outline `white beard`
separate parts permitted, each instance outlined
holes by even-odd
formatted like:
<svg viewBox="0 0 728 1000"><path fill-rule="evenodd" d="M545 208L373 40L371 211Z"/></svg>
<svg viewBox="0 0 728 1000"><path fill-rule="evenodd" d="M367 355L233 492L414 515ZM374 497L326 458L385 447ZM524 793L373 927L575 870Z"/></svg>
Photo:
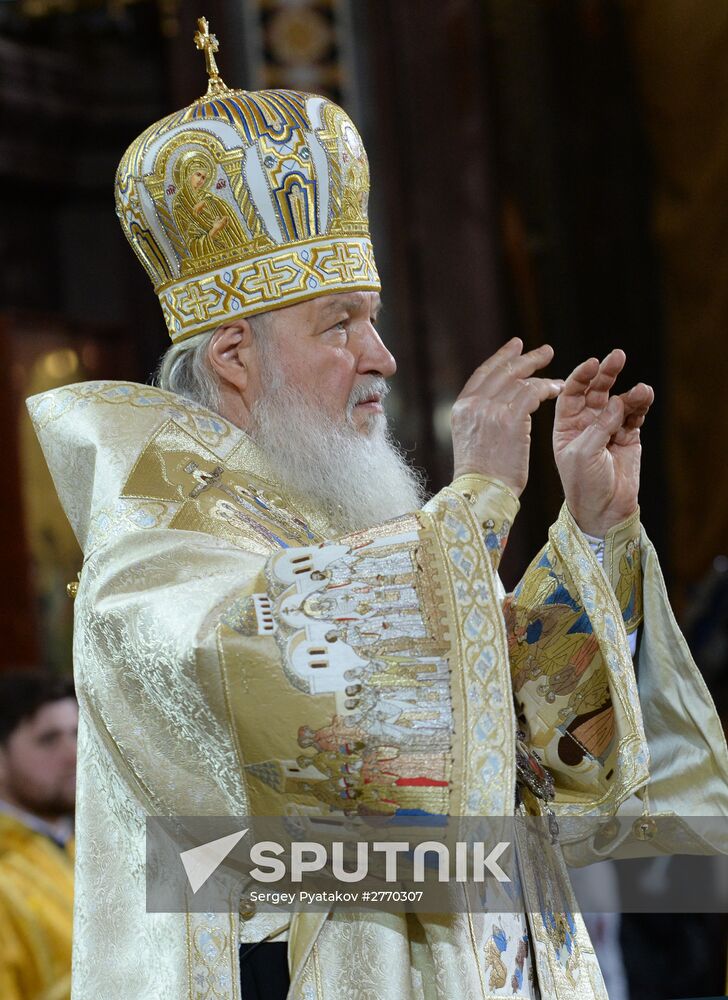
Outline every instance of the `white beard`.
<svg viewBox="0 0 728 1000"><path fill-rule="evenodd" d="M325 513L332 530L341 534L366 528L421 508L426 498L422 475L410 466L390 435L385 415L374 414L364 431L358 431L351 419L354 405L374 391L386 395L388 388L383 379L373 376L356 387L349 400L346 419L337 424L296 388L285 383L274 361L274 370L267 372L266 391L253 407L247 432L264 452L273 476L294 497L298 495Z"/></svg>

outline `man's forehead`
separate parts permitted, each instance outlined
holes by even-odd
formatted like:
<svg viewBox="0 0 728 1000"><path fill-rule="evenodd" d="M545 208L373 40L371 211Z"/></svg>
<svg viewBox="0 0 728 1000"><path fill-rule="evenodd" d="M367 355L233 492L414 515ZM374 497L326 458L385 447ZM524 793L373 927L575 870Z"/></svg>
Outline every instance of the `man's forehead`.
<svg viewBox="0 0 728 1000"><path fill-rule="evenodd" d="M324 296L318 299L322 315L344 310L352 312L368 308L376 312L381 306L381 299L379 293L375 291L355 291L349 292L336 293Z"/></svg>
<svg viewBox="0 0 728 1000"><path fill-rule="evenodd" d="M68 697L43 704L30 719L26 720L28 724L28 729L36 733L41 730L52 728L72 727L76 724L78 717L78 704L75 698Z"/></svg>

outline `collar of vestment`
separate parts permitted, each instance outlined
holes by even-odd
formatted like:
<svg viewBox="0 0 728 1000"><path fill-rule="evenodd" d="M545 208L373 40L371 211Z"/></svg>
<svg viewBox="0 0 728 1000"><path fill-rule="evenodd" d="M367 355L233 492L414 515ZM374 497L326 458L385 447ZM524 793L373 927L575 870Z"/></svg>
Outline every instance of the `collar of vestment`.
<svg viewBox="0 0 728 1000"><path fill-rule="evenodd" d="M29 398L28 408L64 508L86 558L117 531L152 526L185 528L219 535L262 551L320 540L330 533L326 514L276 482L265 454L246 433L220 415L172 392L131 382L106 381L77 383ZM237 506L254 512L264 523L256 538L241 536Z"/></svg>
<svg viewBox="0 0 728 1000"><path fill-rule="evenodd" d="M0 814L9 819L19 826L47 837L63 848L73 836L73 820L69 817L65 817L57 823L50 823L27 811L19 808L0 798Z"/></svg>

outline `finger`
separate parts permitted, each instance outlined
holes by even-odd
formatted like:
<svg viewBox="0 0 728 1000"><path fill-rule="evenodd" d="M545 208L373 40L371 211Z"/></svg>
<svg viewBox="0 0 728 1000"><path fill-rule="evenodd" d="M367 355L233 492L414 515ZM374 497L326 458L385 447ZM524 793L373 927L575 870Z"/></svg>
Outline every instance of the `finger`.
<svg viewBox="0 0 728 1000"><path fill-rule="evenodd" d="M490 357L475 369L463 388L461 395L465 395L479 389L484 378L495 364L507 364L522 354L523 344L521 338L512 338Z"/></svg>
<svg viewBox="0 0 728 1000"><path fill-rule="evenodd" d="M641 383L622 395L625 409L624 426L629 429L635 429L641 427L654 400L654 391L651 386Z"/></svg>
<svg viewBox="0 0 728 1000"><path fill-rule="evenodd" d="M581 438L586 450L594 454L599 452L606 447L612 437L618 433L624 422L624 404L620 396L612 396L607 405L594 422L582 432Z"/></svg>
<svg viewBox="0 0 728 1000"><path fill-rule="evenodd" d="M505 386L499 395L498 399L510 403L519 399L524 393L528 394L529 389L538 387L542 383L546 383L551 386L559 389L555 396L559 394L563 388L564 383L562 379L547 378L531 376L530 378L520 379L516 380L511 386Z"/></svg>
<svg viewBox="0 0 728 1000"><path fill-rule="evenodd" d="M643 383L639 383L628 391L621 394L625 407L625 412L628 413L639 411L647 412L654 400L654 391L652 387Z"/></svg>
<svg viewBox="0 0 728 1000"><path fill-rule="evenodd" d="M648 412L649 408L645 408L625 415L623 422L623 426L627 429L637 429L643 426Z"/></svg>
<svg viewBox="0 0 728 1000"><path fill-rule="evenodd" d="M644 417L636 418L639 424L633 427L627 419L618 431L614 434L610 440L609 447L613 444L624 446L635 444L640 440L640 431L641 425L644 421Z"/></svg>
<svg viewBox="0 0 728 1000"><path fill-rule="evenodd" d="M563 395L567 396L572 395L583 395L586 391L599 370L599 362L597 358L590 358L578 365L565 380L564 391Z"/></svg>
<svg viewBox="0 0 728 1000"><path fill-rule="evenodd" d="M638 442L640 438L640 430L644 423L646 418L646 412L636 412L625 416L621 427L612 438L612 442L618 445L629 445Z"/></svg>
<svg viewBox="0 0 728 1000"><path fill-rule="evenodd" d="M596 407L605 406L608 398L608 393L614 384L626 361L626 354L620 349L614 349L603 359L595 376L590 384L586 394L587 405Z"/></svg>
<svg viewBox="0 0 728 1000"><path fill-rule="evenodd" d="M595 358L590 358L578 365L565 380L563 389L556 402L556 421L570 420L578 416L585 407L585 396L589 386L599 370L599 361Z"/></svg>
<svg viewBox="0 0 728 1000"><path fill-rule="evenodd" d="M563 381L543 378L533 378L521 381L513 397L508 404L509 408L516 414L533 413L546 400L558 397L563 388Z"/></svg>
<svg viewBox="0 0 728 1000"><path fill-rule="evenodd" d="M549 345L543 345L538 348L504 362L496 364L486 373L480 389L491 398L509 392L521 380L526 379L536 371L546 367L553 358L553 348Z"/></svg>

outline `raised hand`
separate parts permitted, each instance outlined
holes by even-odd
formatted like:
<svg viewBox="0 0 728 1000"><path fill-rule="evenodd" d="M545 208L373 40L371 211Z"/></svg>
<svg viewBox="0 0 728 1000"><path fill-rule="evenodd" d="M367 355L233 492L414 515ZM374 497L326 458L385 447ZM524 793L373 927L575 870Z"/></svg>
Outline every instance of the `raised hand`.
<svg viewBox="0 0 728 1000"><path fill-rule="evenodd" d="M654 397L652 387L640 382L626 393L609 395L626 361L624 351L615 348L600 364L595 357L581 363L567 379L556 405L553 438L554 455L569 509L582 530L597 537L603 537L610 528L631 515L637 509L641 453L640 430Z"/></svg>
<svg viewBox="0 0 728 1000"><path fill-rule="evenodd" d="M523 342L515 337L475 370L453 406L451 419L455 477L472 471L499 479L512 489L517 496L524 490L528 476L531 422L531 415L544 400L558 396L564 383L560 380L532 376L534 372L546 366L553 358L553 350L548 344L523 354Z"/></svg>

